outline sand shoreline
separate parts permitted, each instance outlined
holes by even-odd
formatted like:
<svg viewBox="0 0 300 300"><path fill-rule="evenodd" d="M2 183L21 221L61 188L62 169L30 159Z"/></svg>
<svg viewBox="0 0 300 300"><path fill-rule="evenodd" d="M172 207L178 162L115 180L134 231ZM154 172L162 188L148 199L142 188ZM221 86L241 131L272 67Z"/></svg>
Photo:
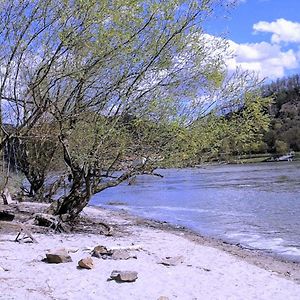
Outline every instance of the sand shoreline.
<svg viewBox="0 0 300 300"><path fill-rule="evenodd" d="M33 233L39 244L26 243L22 244L14 242L15 232L0 232L0 299L55 299L60 300L93 299L158 299L162 296L172 299L283 299L298 299L300 292L299 276L300 268L299 264L284 262L215 240L201 236L183 228L176 228L170 224L147 220L131 215L127 212L110 210L103 208L87 207L84 211L83 216L109 224L113 230L113 236L100 235L95 233L45 234ZM93 258L95 266L93 270L79 270L76 263L82 258L90 256L90 249L98 245L103 245L110 248L119 247L137 247L132 253L137 259L116 260ZM42 261L48 249L63 248L68 250L72 258L73 262L61 264L49 264ZM138 279L132 283L119 283L107 280L113 270L138 271ZM179 256L183 257L183 262L173 266L167 266L157 263L167 256L174 257ZM34 204L20 204L29 206Z"/></svg>
<svg viewBox="0 0 300 300"><path fill-rule="evenodd" d="M288 260L281 256L274 253L269 253L260 250L244 247L240 244L236 244L224 241L224 240L202 235L196 231L180 225L175 225L165 221L160 221L149 218L149 219L134 215L123 209L111 209L98 206L89 206L89 207L110 212L118 215L125 219L134 221L139 225L153 228L165 231L169 233L181 236L189 240L205 246L216 248L239 258L249 263L270 271L274 272L283 277L294 281L300 284L300 262Z"/></svg>

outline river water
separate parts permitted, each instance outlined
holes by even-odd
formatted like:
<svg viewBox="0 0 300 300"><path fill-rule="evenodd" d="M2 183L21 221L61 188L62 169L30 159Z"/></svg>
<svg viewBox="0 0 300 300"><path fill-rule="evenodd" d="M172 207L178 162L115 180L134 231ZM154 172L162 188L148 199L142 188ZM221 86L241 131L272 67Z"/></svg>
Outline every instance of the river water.
<svg viewBox="0 0 300 300"><path fill-rule="evenodd" d="M91 201L90 205L106 205L110 202L123 202L125 206L117 206L140 216L165 221L190 228L204 235L221 239L233 243L238 243L246 247L258 249L275 254L294 261L300 261L300 163L280 162L242 165L224 165L190 169L175 169L159 170L164 178L145 176L138 177L134 184L130 185L125 183L115 188L109 189L95 196Z"/></svg>

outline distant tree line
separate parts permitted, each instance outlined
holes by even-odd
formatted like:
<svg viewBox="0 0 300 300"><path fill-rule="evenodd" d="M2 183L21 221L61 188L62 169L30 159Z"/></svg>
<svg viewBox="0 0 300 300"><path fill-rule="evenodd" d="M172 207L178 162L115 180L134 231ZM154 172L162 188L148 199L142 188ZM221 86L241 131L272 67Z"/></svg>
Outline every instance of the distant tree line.
<svg viewBox="0 0 300 300"><path fill-rule="evenodd" d="M201 158L221 160L228 160L232 157L237 157L240 155L247 155L267 153L275 155L287 154L290 151L300 151L300 75L298 74L286 78L282 78L262 86L260 92L264 100L255 101L253 94L249 96L252 100L245 101L236 111L224 112L220 115L215 117L214 124L207 127L220 139L213 139L212 143L201 149L202 153ZM212 122L211 116L209 119Z"/></svg>
<svg viewBox="0 0 300 300"><path fill-rule="evenodd" d="M285 78L279 79L262 87L264 97L272 97L273 101L269 109L271 119L270 128L263 138L263 143L264 141L266 151L273 153L285 153L291 150L296 151L300 151L300 75L298 74Z"/></svg>

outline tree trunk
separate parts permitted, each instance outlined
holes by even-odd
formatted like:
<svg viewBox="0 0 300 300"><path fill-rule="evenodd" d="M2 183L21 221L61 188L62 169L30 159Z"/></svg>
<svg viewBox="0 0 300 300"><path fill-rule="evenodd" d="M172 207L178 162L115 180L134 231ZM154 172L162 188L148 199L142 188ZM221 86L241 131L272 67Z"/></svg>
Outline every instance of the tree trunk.
<svg viewBox="0 0 300 300"><path fill-rule="evenodd" d="M44 185L45 178L43 177L45 176L38 177L40 176L36 176L32 177L27 177L28 180L30 184L30 189L29 196L32 197L33 197L41 193L41 190Z"/></svg>
<svg viewBox="0 0 300 300"><path fill-rule="evenodd" d="M86 191L87 187L83 188L83 180L84 176L81 171L77 173L73 172L73 181L71 189L67 196L63 197L57 201L53 202L53 203L48 210L48 214L49 213L56 215L68 215L68 220L74 220L88 203L91 197L91 193Z"/></svg>
<svg viewBox="0 0 300 300"><path fill-rule="evenodd" d="M58 206L57 211L54 213L57 215L62 215L66 214L69 215L69 219L72 220L76 218L88 203L91 197L84 193L75 191L73 192L72 192L66 197L63 200Z"/></svg>

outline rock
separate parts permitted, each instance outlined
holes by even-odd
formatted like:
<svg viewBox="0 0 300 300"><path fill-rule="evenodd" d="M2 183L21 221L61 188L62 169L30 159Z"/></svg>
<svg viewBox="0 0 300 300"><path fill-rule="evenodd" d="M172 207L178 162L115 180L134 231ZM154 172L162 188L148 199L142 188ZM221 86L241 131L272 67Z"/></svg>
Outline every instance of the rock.
<svg viewBox="0 0 300 300"><path fill-rule="evenodd" d="M137 274L139 274L135 271L121 271L113 270L110 276L111 279L116 281L117 282L133 282L138 278Z"/></svg>
<svg viewBox="0 0 300 300"><path fill-rule="evenodd" d="M130 253L128 251L124 250L114 250L112 254L112 257L111 258L115 260L126 260L132 258L136 258L136 256L130 255Z"/></svg>
<svg viewBox="0 0 300 300"><path fill-rule="evenodd" d="M169 298L165 296L161 296L156 300L169 300Z"/></svg>
<svg viewBox="0 0 300 300"><path fill-rule="evenodd" d="M86 269L90 269L94 268L94 264L92 259L91 257L87 257L82 259L78 262L79 267Z"/></svg>
<svg viewBox="0 0 300 300"><path fill-rule="evenodd" d="M99 245L94 248L92 252L92 256L100 258L107 258L107 256L111 256L113 252L110 250L109 250L104 246Z"/></svg>
<svg viewBox="0 0 300 300"><path fill-rule="evenodd" d="M161 260L159 263L164 265L167 266L175 266L182 263L184 259L183 260L183 256L177 256L173 257L166 257L162 259Z"/></svg>
<svg viewBox="0 0 300 300"><path fill-rule="evenodd" d="M66 249L56 249L54 250L50 250L49 253L46 254L46 259L48 263L63 263L72 262L72 259L68 253Z"/></svg>

